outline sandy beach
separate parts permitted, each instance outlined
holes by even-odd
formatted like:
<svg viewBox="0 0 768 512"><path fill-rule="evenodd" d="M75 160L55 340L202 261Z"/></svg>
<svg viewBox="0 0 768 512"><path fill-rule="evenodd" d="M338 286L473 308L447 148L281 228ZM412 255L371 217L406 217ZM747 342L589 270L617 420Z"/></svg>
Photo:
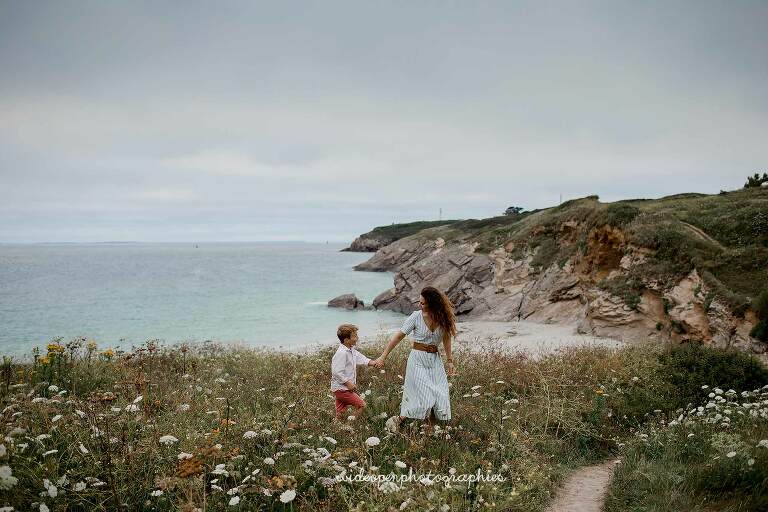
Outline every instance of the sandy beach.
<svg viewBox="0 0 768 512"><path fill-rule="evenodd" d="M490 347L510 352L524 351L535 357L555 352L564 347L587 346L600 346L619 348L624 344L620 340L576 333L576 325L546 324L524 321L503 322L493 321L467 321L457 323L458 332L454 342L453 351L477 351ZM278 350L302 354L309 353L338 344L334 341L326 343L315 343L291 347L282 345ZM367 336L362 332L360 343L361 347L386 340L396 330L392 329Z"/></svg>
<svg viewBox="0 0 768 512"><path fill-rule="evenodd" d="M575 325L553 324L544 324L525 321L505 322L477 321L469 321L457 323L458 332L455 342L456 350L474 350L491 345L509 352L524 351L535 357L557 351L561 348L579 346L604 346L614 348L620 348L624 343L618 340L577 333Z"/></svg>

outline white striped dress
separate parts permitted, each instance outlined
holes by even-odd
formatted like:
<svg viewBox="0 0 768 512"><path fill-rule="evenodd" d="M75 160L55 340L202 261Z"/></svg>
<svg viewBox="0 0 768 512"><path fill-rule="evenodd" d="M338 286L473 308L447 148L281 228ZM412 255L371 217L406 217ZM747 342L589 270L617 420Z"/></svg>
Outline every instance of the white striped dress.
<svg viewBox="0 0 768 512"><path fill-rule="evenodd" d="M451 420L451 413L448 381L442 359L438 353L430 353L418 350L412 349L408 358L400 412L400 416L418 419L425 419L429 414L430 409L434 410L435 417L440 420ZM442 340L442 329L438 326L435 331L430 331L425 322L421 310L416 310L405 321L400 330L406 335L410 334L414 340L424 344L439 346Z"/></svg>

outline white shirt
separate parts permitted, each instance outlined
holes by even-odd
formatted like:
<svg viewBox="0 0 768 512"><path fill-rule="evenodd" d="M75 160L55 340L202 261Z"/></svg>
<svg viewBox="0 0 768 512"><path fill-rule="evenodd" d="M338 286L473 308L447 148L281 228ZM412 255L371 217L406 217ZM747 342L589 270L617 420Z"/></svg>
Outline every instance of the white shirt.
<svg viewBox="0 0 768 512"><path fill-rule="evenodd" d="M370 359L359 352L354 347L349 348L341 344L332 358L331 367L331 391L344 390L348 390L344 383L350 381L356 385L356 365L367 365Z"/></svg>

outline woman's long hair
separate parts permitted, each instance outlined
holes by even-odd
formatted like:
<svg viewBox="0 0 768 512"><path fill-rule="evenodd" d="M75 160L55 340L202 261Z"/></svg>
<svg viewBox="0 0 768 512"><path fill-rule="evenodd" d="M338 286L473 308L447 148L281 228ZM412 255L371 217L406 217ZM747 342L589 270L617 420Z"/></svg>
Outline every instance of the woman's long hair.
<svg viewBox="0 0 768 512"><path fill-rule="evenodd" d="M445 294L439 290L431 286L422 288L421 295L425 300L430 317L433 319L442 330L442 341L446 342L456 335L455 315L453 305Z"/></svg>

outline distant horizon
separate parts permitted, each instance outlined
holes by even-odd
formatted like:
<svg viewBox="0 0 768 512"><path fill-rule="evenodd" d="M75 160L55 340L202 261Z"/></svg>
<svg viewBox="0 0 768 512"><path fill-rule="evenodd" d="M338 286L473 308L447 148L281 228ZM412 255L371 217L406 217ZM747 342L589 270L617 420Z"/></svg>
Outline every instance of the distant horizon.
<svg viewBox="0 0 768 512"><path fill-rule="evenodd" d="M341 245L351 243L343 241L324 241L292 240L205 240L155 241L148 240L144 241L136 240L108 240L106 241L40 241L16 242L0 241L0 245L113 245L164 244L174 245L191 244L257 244L261 243L310 244L337 244Z"/></svg>
<svg viewBox="0 0 768 512"><path fill-rule="evenodd" d="M213 239L155 240L116 239L102 240L0 240L0 245L68 245L119 244L186 244L217 243L221 244L230 243L270 243L349 244L357 237L372 230L377 227L416 222L431 222L441 220L437 218L421 218L389 223L383 223L372 225L350 237L339 237L324 239L302 239L297 237L285 238L265 238L217 240ZM715 195L723 191L734 192L744 189L741 187L729 190L721 188L716 192L681 191L664 194L657 197L629 197L606 200L599 194L590 194L572 197L563 197L562 202L539 208L523 208L527 211L553 208L567 201L594 196L598 196L600 202L606 204L621 201L644 200L656 200L680 194L692 194ZM454 220L458 221L474 219L483 219L503 215L503 210L510 206L520 206L509 204L495 215L458 218L447 217L442 220ZM755 173L746 173L744 180L748 175L752 175Z"/></svg>

